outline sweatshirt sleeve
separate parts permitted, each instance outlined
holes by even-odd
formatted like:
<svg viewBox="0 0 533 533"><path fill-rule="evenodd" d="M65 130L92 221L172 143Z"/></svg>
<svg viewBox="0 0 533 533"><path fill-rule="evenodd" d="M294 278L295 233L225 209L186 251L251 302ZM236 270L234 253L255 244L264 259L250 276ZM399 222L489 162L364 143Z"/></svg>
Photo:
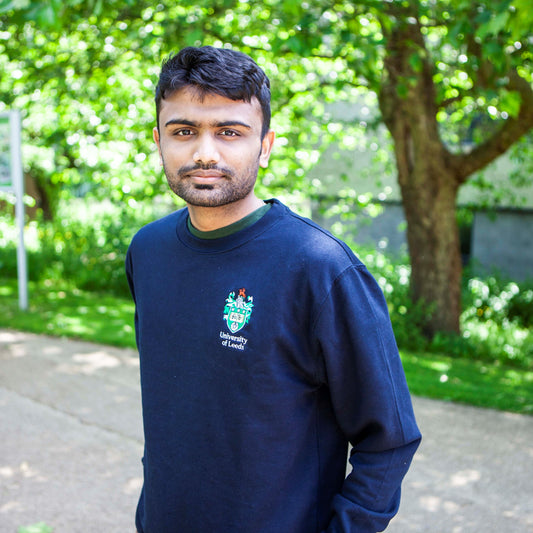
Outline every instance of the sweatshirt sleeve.
<svg viewBox="0 0 533 533"><path fill-rule="evenodd" d="M380 287L363 265L353 265L339 275L322 305L314 328L322 356L323 380L329 388L332 405L338 424L352 447L350 459L352 470L345 480L342 490L333 500L333 516L326 533L374 533L384 530L399 508L401 484L421 439L412 408L411 400L393 333L386 303Z"/></svg>
<svg viewBox="0 0 533 533"><path fill-rule="evenodd" d="M128 284L133 301L135 304L137 303L133 275L133 267L132 248L131 244L127 251L125 262L125 271ZM136 343L139 347L139 337L138 316L138 312L137 305L135 305L134 322Z"/></svg>

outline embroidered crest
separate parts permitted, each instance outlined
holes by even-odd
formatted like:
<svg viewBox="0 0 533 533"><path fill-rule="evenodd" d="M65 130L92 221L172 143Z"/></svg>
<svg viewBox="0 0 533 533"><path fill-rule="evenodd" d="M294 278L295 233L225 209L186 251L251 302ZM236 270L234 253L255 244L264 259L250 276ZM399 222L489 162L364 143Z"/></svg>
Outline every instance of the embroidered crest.
<svg viewBox="0 0 533 533"><path fill-rule="evenodd" d="M226 304L224 308L224 314L223 319L225 320L229 330L233 333L240 331L249 321L252 313L253 305L253 296L246 296L246 290L243 288L238 290L238 296L235 298L235 291L231 292L226 300Z"/></svg>

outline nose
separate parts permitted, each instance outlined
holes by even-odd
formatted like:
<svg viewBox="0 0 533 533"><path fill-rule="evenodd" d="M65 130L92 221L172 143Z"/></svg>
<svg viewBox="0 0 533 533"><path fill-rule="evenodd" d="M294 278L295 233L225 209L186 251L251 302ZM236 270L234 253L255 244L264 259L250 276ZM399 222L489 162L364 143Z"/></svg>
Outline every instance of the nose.
<svg viewBox="0 0 533 533"><path fill-rule="evenodd" d="M209 134L199 136L198 141L193 157L194 163L202 165L211 165L216 164L220 161L220 156L216 145L216 141Z"/></svg>

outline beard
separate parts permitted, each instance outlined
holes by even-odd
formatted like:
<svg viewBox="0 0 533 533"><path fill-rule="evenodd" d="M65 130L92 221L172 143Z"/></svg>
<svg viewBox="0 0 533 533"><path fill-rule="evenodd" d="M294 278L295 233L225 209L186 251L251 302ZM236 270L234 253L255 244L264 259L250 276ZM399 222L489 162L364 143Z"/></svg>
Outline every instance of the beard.
<svg viewBox="0 0 533 533"><path fill-rule="evenodd" d="M221 168L215 165L204 165L200 164L181 167L174 174L169 170L163 161L163 167L170 188L176 195L184 200L188 205L203 207L218 207L227 205L241 200L248 196L253 190L256 182L259 166L259 158L238 175L229 168ZM197 170L216 170L224 175L215 183L194 183L188 175Z"/></svg>

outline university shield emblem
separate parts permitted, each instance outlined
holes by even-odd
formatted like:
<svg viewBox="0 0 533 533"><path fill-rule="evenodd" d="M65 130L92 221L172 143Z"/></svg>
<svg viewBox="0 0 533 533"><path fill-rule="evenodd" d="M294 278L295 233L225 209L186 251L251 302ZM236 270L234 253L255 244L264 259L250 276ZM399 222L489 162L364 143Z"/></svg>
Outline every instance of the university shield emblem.
<svg viewBox="0 0 533 533"><path fill-rule="evenodd" d="M246 296L246 292L244 288L238 290L238 296L236 297L236 291L232 291L226 300L226 304L224 308L224 319L229 329L233 334L239 331L249 322L253 306L253 296Z"/></svg>

